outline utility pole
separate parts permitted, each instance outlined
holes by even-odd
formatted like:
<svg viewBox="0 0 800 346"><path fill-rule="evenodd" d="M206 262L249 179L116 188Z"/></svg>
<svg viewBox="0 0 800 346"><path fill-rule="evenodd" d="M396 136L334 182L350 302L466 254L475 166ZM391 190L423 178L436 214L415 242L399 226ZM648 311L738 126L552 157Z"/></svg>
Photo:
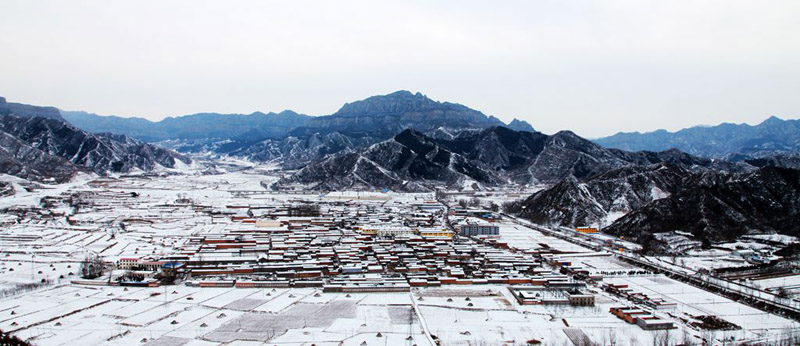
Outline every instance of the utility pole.
<svg viewBox="0 0 800 346"><path fill-rule="evenodd" d="M34 262L35 254L33 253L31 253L31 280L35 282L34 271Z"/></svg>

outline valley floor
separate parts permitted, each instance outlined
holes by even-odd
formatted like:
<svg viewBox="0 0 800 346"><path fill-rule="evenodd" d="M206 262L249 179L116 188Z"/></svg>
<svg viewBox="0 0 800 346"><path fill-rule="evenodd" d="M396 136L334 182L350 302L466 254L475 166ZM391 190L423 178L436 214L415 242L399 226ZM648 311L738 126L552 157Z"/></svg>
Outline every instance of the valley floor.
<svg viewBox="0 0 800 346"><path fill-rule="evenodd" d="M129 256L175 254L188 245L191 237L214 234L239 227L228 218L202 216L180 200L195 200L219 209L234 205L268 205L292 200L323 201L338 200L361 206L402 209L430 198L433 194L342 193L326 196L311 192L296 194L271 192L263 188L280 177L266 170L243 170L217 175L183 175L141 176L88 180L0 198L0 205L12 208L0 220L0 329L39 345L165 345L431 345L436 338L444 345L527 345L538 341L545 345L673 345L714 340L712 344L780 342L799 332L800 324L661 275L648 273L605 252L599 252L546 234L504 218L498 221L500 235L493 242L503 251L520 255L545 250L557 253L560 260L604 275L600 282L587 285L587 291L595 297L595 306L545 305L521 305L506 285L490 284L411 288L409 292L365 293L323 292L322 288L268 288L196 287L183 284L154 287L107 286L79 279L81 260L93 253L112 263ZM608 309L635 305L676 325L670 331L647 331L614 316ZM629 289L675 305L672 309L656 310L604 290L604 284L626 285ZM698 316L715 316L742 328L737 330L713 331L694 326ZM800 275L762 281L764 287L798 285ZM71 205L62 200L46 212L39 208L46 196L72 196ZM90 209L82 209L80 198L95 200ZM544 263L543 267L558 272L561 266Z"/></svg>

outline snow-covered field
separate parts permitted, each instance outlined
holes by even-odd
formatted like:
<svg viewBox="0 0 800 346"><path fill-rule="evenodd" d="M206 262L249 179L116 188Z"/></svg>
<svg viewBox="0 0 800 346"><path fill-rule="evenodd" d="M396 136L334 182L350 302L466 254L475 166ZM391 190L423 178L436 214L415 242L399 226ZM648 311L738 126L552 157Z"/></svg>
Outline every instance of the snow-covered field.
<svg viewBox="0 0 800 346"><path fill-rule="evenodd" d="M597 286L587 287L596 297L595 306L541 305L520 305L504 285L459 285L414 289L409 293L326 293L314 288L204 288L181 285L150 288L109 286L88 286L70 282L78 279L80 262L90 253L112 262L124 257L176 253L193 234L218 234L231 225L230 220L198 213L180 200L191 200L214 209L236 204L267 205L301 199L308 201L344 201L401 210L408 205L432 199L433 194L369 193L344 192L325 196L313 191L303 194L278 193L264 188L280 177L267 167L247 167L224 174L144 176L94 180L87 179L0 199L0 206L15 209L0 220L0 328L39 345L430 345L434 336L444 345L524 345L535 339L545 345L570 345L585 337L597 344L648 345L665 332L645 331L610 314L609 308L634 304L603 291ZM696 342L707 334L685 322L697 315L714 315L741 326L742 330L713 334L719 344L724 337L741 340L777 340L786 329L800 329L800 324L659 275L606 275L606 282L626 284L633 289L677 303L675 310L655 312L661 317L675 322L678 328L669 332L675 344L685 337ZM615 258L504 220L500 224L500 240L515 250L556 250L574 263L595 272L634 272L637 268ZM62 196L54 210L62 214L43 216L27 209L39 206L44 196ZM760 280L762 287L800 285L796 277ZM91 198L91 211L81 205Z"/></svg>
<svg viewBox="0 0 800 346"><path fill-rule="evenodd" d="M616 284L627 284L629 288L646 294L651 297L660 297L669 302L676 302L678 307L667 316L678 322L691 316L704 315L718 316L743 328L738 331L715 332L713 336L718 339L735 337L739 341L750 340L759 341L779 339L787 330L798 330L800 323L762 311L661 275L626 275L607 275L604 281ZM518 248L541 249L540 243L547 244L551 247L567 252L577 252L568 256L574 265L579 265L593 272L611 272L638 268L621 261L612 256L597 256L594 252L563 240L545 235L518 225L508 223L500 227L501 239ZM758 281L766 287L770 285L783 285L786 279L790 284L796 282L800 285L796 275L788 278L782 278ZM602 296L615 302L616 306L633 304L601 291ZM653 344L647 335L633 335L640 344ZM684 324L681 329L694 336L701 336L701 332ZM690 256L687 261L693 261Z"/></svg>

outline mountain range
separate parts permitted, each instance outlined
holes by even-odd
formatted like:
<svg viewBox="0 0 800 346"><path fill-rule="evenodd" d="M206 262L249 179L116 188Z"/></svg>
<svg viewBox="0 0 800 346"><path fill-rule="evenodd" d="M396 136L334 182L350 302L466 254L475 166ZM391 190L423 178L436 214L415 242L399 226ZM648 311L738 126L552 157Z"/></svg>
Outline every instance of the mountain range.
<svg viewBox="0 0 800 346"><path fill-rule="evenodd" d="M657 164L648 166L624 167L581 181L574 178L568 178L523 200L509 204L507 211L538 223L572 227L585 225L602 227L604 232L622 236L644 244L653 238L651 234L679 230L693 233L697 238L706 241L730 241L743 234L758 233L778 233L800 236L800 180L800 170L772 166L736 173L714 170L689 170L673 164Z"/></svg>
<svg viewBox="0 0 800 346"><path fill-rule="evenodd" d="M253 113L249 115L205 113L169 118L156 122L140 118L126 118L111 116L101 116L84 112L62 112L63 117L77 127L94 133L105 132L128 135L141 140L153 142L162 141L180 151L209 150L226 154L235 151L240 154L250 155L255 159L274 159L276 155L259 156L260 148L279 147L281 152L287 152L286 144L294 146L295 140L307 140L314 136L323 137L332 133L338 133L350 140L366 138L372 143L389 138L407 128L428 131L440 128L457 130L482 128L506 125L500 120L459 104L435 101L420 93L398 91L391 94L376 96L346 104L333 114L313 117L286 110L279 113ZM533 130L529 123L516 119L507 125L523 130ZM295 138L286 143L280 143L289 138ZM253 144L257 149L248 149Z"/></svg>
<svg viewBox="0 0 800 346"><path fill-rule="evenodd" d="M798 219L800 160L798 121L772 118L756 126L725 124L713 127L697 127L674 132L659 131L643 134L619 134L592 142L566 130L550 135L535 131L530 124L516 119L509 123L459 104L435 101L422 94L400 91L345 104L333 115L309 116L289 111L240 115L202 113L154 122L143 119L110 117L7 102L0 97L0 172L28 179L66 181L80 172L101 174L181 167L192 160L162 146L185 152L241 157L255 161L276 163L289 171L272 188L331 190L354 189L389 189L399 191L431 191L442 187L447 189L545 186L544 190L506 206L507 211L543 224L568 226L599 225L606 231L646 243L651 234L680 229L712 242L754 232L776 232L799 235Z"/></svg>
<svg viewBox="0 0 800 346"><path fill-rule="evenodd" d="M562 226L607 226L624 214L642 207L649 203L675 193L684 187L692 172L678 165L658 163L653 165L631 166L611 170L587 179L580 180L573 177L569 177L544 190L537 192L526 199L508 206L509 211L538 223Z"/></svg>
<svg viewBox="0 0 800 346"><path fill-rule="evenodd" d="M111 116L101 116L89 113L61 111L64 118L76 126L91 132L104 132L127 135L185 153L208 153L235 156L259 162L275 162L286 168L300 168L313 161L322 159L331 154L350 152L385 140L408 128L430 133L437 132L446 136L466 130L477 130L493 126L506 126L525 131L533 131L533 127L525 121L515 119L509 124L460 104L435 101L420 93L398 91L390 94L369 97L363 100L347 103L332 115L316 116L302 115L289 110L279 113L225 114L205 113L169 118L156 122L140 118L126 118Z"/></svg>
<svg viewBox="0 0 800 346"><path fill-rule="evenodd" d="M693 233L699 239L710 241L731 241L744 234L777 233L800 236L800 170L775 167L766 167L751 172L735 174L728 174L717 172L707 172L690 177L686 183L672 195L648 204L622 217L604 230L608 233L625 236L645 244L652 234L677 230L681 230Z"/></svg>
<svg viewBox="0 0 800 346"><path fill-rule="evenodd" d="M287 135L290 131L307 123L312 117L287 110L279 113L266 113L256 112L249 114L235 114L201 113L177 117L171 117L155 122L141 118L127 118L115 116L101 116L91 113L79 111L61 111L62 116L73 125L90 132L97 133L109 133L126 135L141 140L151 142L180 139L184 140L215 139L233 139L241 141L250 141L268 138L281 138Z"/></svg>
<svg viewBox="0 0 800 346"><path fill-rule="evenodd" d="M77 128L66 122L57 109L50 107L42 107L6 102L5 98L0 98L0 172L32 180L43 180L52 179L59 182L66 181L79 172L93 172L99 174L106 174L110 172L129 172L137 169L145 171L154 169L158 166L173 168L181 162L186 165L192 162L189 158L157 146L139 141L123 135L105 134L93 134Z"/></svg>
<svg viewBox="0 0 800 346"><path fill-rule="evenodd" d="M795 154L800 151L800 120L784 120L773 116L756 125L724 123L716 126L701 126L693 127L674 132L663 130L645 133L618 133L612 136L598 139L595 142L606 147L632 151L642 150L659 151L674 148L695 155L707 157L724 158L732 160L741 160L771 156L778 154Z"/></svg>
<svg viewBox="0 0 800 346"><path fill-rule="evenodd" d="M275 183L276 188L288 188L300 186L324 190L388 188L403 191L429 191L439 187L457 188L474 185L489 187L554 183L565 178L586 179L617 168L666 162L694 169L705 168L732 169L722 163L685 154L675 150L660 152L630 152L614 149L607 149L567 131L562 131L550 136L538 132L516 131L503 127L496 126L479 131L468 131L450 139L433 138L413 129L406 130L392 138L355 151L331 156L306 166L294 174Z"/></svg>

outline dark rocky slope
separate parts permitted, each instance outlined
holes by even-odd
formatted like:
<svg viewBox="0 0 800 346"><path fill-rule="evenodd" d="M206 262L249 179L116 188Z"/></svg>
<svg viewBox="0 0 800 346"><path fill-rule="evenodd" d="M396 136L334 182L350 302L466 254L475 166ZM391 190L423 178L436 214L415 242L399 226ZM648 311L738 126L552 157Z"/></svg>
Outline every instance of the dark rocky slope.
<svg viewBox="0 0 800 346"><path fill-rule="evenodd" d="M465 177L481 174L481 170L461 155L454 153L439 145L433 140L413 130L406 130L391 139L373 145L366 149L356 152L335 155L305 167L291 176L280 180L275 186L281 188L290 187L297 184L322 190L363 189L385 188L404 191L427 191L434 185L444 185L453 186ZM480 176L485 181L498 180L497 176Z"/></svg>
<svg viewBox="0 0 800 346"><path fill-rule="evenodd" d="M501 127L494 127L479 131L467 131L452 139L431 138L417 131L407 130L391 139L345 155L336 155L311 164L289 177L277 182L276 187L284 187L298 184L309 185L319 189L364 188L386 188L404 190L409 190L408 180L414 182L410 187L432 189L436 186L457 187L474 182L485 186L518 185L546 183L554 183L566 177L582 179L598 175L611 170L632 165L640 165L664 162L672 163L690 168L714 166L712 161L670 151L661 153L640 152L636 153L605 149L568 131L563 131L551 136L536 132L520 132Z"/></svg>
<svg viewBox="0 0 800 346"><path fill-rule="evenodd" d="M35 148L7 133L0 131L0 173L8 174L30 180L39 181L48 179L52 179L58 182L69 181L77 172L88 171L86 168L78 166L67 160L57 156L51 155Z"/></svg>
<svg viewBox="0 0 800 346"><path fill-rule="evenodd" d="M650 234L678 230L691 232L699 238L714 241L732 240L741 235L751 233L769 233L774 232L796 236L800 236L800 170L775 167L765 167L749 173L732 174L709 172L697 175L687 182L675 194L647 205L624 216L605 230L609 233L627 236L644 242Z"/></svg>
<svg viewBox="0 0 800 346"><path fill-rule="evenodd" d="M657 164L646 166L630 166L614 170L589 178L582 182L573 177L568 177L550 188L537 192L524 200L507 206L507 211L513 213L540 224L566 226L587 226L596 225L602 227L613 221L613 218L640 208L656 200L667 197L679 191L693 174L687 170L673 164Z"/></svg>
<svg viewBox="0 0 800 346"><path fill-rule="evenodd" d="M92 171L99 174L105 174L109 172L128 172L135 169L151 170L159 166L174 168L178 162L191 163L190 159L174 152L121 135L103 134L90 134L69 124L58 115L58 111L53 108L22 105L7 107L11 103L4 103L6 107L0 106L0 132L2 172L33 180L42 180L53 178L59 181L67 180L78 171Z"/></svg>

